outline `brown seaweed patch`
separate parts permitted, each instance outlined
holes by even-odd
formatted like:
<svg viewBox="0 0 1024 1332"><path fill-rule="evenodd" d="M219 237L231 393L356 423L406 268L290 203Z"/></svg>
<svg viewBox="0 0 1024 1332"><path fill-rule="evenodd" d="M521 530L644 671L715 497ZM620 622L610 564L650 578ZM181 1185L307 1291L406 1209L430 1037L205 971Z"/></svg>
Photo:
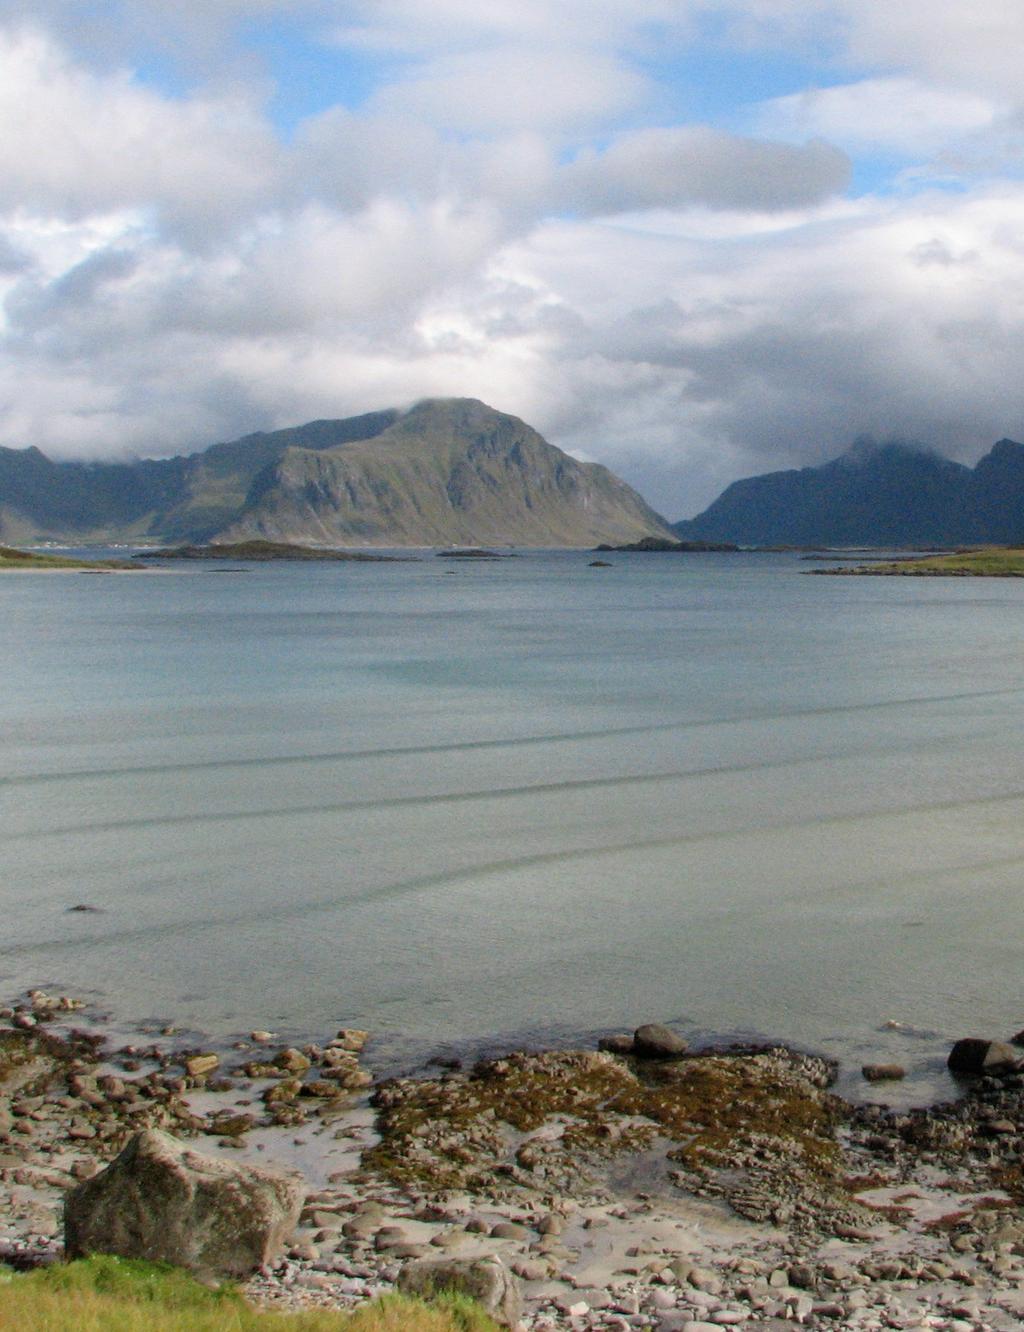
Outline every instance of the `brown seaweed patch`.
<svg viewBox="0 0 1024 1332"><path fill-rule="evenodd" d="M826 1064L779 1049L752 1054L697 1056L669 1065L642 1066L606 1053L558 1052L513 1055L477 1065L468 1075L426 1080L399 1079L381 1085L375 1094L380 1140L364 1157L364 1167L404 1184L429 1189L561 1186L581 1178L596 1161L647 1149L655 1139L669 1140L668 1158L713 1188L715 1179L744 1172L763 1175L785 1172L838 1188L843 1157L834 1131L846 1113L843 1103L824 1089L830 1077Z"/></svg>

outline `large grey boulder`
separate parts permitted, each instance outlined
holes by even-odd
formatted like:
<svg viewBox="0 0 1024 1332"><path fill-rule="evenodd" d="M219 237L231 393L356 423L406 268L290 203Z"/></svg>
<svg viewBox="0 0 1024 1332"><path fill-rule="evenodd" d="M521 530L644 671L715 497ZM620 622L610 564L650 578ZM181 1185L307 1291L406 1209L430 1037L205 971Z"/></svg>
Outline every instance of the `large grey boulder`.
<svg viewBox="0 0 1024 1332"><path fill-rule="evenodd" d="M633 1052L638 1058L661 1060L678 1058L688 1050L688 1043L669 1028L657 1022L639 1026L634 1033Z"/></svg>
<svg viewBox="0 0 1024 1332"><path fill-rule="evenodd" d="M446 1290L455 1291L476 1300L498 1325L514 1328L518 1325L523 1307L519 1283L497 1258L479 1259L449 1259L417 1261L405 1267L399 1276L398 1288L408 1294L428 1298Z"/></svg>
<svg viewBox="0 0 1024 1332"><path fill-rule="evenodd" d="M104 1253L171 1263L204 1278L242 1277L279 1256L298 1222L306 1191L300 1178L204 1155L165 1133L149 1129L134 1136L110 1166L66 1195L64 1218L65 1248L68 1258Z"/></svg>
<svg viewBox="0 0 1024 1332"><path fill-rule="evenodd" d="M972 1037L959 1040L954 1044L946 1063L952 1071L967 1073L991 1073L1015 1068L1021 1060L1021 1055L1013 1046L1004 1042Z"/></svg>

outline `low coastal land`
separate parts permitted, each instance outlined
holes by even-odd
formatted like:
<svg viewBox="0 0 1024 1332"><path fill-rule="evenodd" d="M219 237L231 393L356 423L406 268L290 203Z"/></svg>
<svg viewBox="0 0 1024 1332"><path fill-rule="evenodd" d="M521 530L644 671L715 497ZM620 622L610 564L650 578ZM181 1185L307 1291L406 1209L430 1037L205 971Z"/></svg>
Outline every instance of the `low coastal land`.
<svg viewBox="0 0 1024 1332"><path fill-rule="evenodd" d="M132 557L136 560L234 560L250 562L263 562L283 560L313 562L399 562L408 557L393 556L254 539L235 543L192 545L142 551Z"/></svg>
<svg viewBox="0 0 1024 1332"><path fill-rule="evenodd" d="M126 561L110 560L90 561L23 550L0 545L0 572L15 571L39 571L132 572L138 572L139 566Z"/></svg>
<svg viewBox="0 0 1024 1332"><path fill-rule="evenodd" d="M25 1268L61 1259L63 1198L84 1181L94 1179L140 1130L162 1130L206 1155L299 1171L303 1200L299 1227L284 1252L255 1271L242 1290L251 1304L275 1309L350 1309L395 1288L414 1288L416 1273L436 1262L500 1273L518 1324L531 1332L628 1332L631 1328L702 1332L721 1327L908 1328L1008 1332L1024 1318L1024 1081L1015 1047L982 1041L967 1052L976 1070L957 1101L914 1110L850 1104L833 1094L834 1063L781 1047L727 1047L691 1052L677 1035L655 1025L604 1041L600 1050L517 1052L465 1068L430 1068L416 1076L374 1080L366 1064L373 1037L348 1027L296 1048L256 1029L229 1050L197 1049L167 1027L115 1048L102 1025L74 1000L35 992L0 1013L0 1261Z"/></svg>
<svg viewBox="0 0 1024 1332"><path fill-rule="evenodd" d="M817 575L928 577L1024 577L1024 547L987 547L961 549L951 553L832 568L822 568L803 571Z"/></svg>

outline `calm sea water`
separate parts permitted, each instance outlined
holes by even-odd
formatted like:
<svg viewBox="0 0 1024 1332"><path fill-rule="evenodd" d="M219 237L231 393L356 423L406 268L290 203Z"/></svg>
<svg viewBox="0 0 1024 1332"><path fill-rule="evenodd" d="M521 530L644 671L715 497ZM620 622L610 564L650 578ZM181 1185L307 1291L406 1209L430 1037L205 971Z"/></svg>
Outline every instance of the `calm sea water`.
<svg viewBox="0 0 1024 1332"><path fill-rule="evenodd" d="M259 1024L289 1035L322 1035L343 1021L377 1032L379 1058L414 1060L430 1050L553 1041L663 1018L698 1037L752 1034L782 1038L835 1055L852 1071L865 1059L902 1059L915 1075L906 1096L938 1093L948 1042L964 1033L1007 1035L1024 1025L1024 820L1024 585L1011 581L806 578L797 556L612 557L613 569L589 569L586 553L555 553L484 563L432 559L397 565L260 565L233 576L201 565L163 576L8 575L0 579L0 903L0 989L8 996L35 983L88 994L120 1016L172 1018L221 1039ZM102 913L67 913L78 902Z"/></svg>

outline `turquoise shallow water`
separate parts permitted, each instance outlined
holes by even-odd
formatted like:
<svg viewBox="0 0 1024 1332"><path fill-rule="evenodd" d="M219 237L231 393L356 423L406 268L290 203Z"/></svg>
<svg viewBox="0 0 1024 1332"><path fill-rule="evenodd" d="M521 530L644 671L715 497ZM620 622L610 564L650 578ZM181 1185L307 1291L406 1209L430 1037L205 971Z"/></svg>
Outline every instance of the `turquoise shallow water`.
<svg viewBox="0 0 1024 1332"><path fill-rule="evenodd" d="M323 1033L339 1022L369 1026L393 1059L441 1048L563 1039L660 1017L698 1036L740 1033L783 1038L834 1054L851 1071L867 1058L902 1059L915 1074L907 1097L942 1092L941 1060L952 1038L974 1032L1004 1036L1024 1026L1020 917L1024 878L1024 586L1011 580L834 579L802 576L797 556L612 557L613 569L589 569L586 553L555 553L484 563L253 566L246 574L215 576L202 565L164 576L9 575L0 579L2 937L0 987L8 995L36 983L89 994L121 1016L175 1018L220 1039L256 1024L294 1035ZM94 904L103 914L67 914L74 903Z"/></svg>

